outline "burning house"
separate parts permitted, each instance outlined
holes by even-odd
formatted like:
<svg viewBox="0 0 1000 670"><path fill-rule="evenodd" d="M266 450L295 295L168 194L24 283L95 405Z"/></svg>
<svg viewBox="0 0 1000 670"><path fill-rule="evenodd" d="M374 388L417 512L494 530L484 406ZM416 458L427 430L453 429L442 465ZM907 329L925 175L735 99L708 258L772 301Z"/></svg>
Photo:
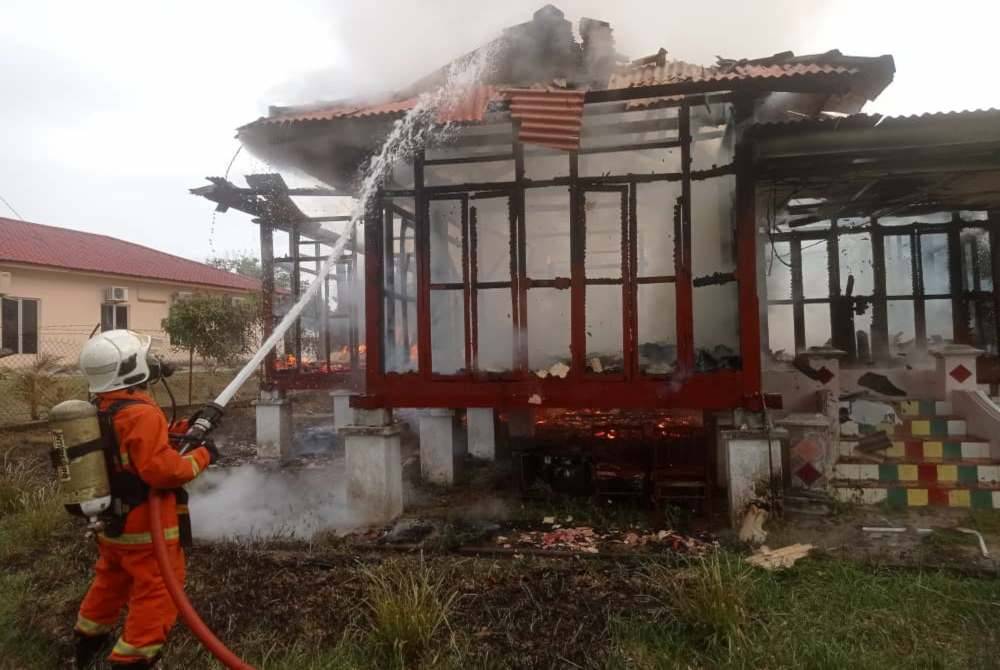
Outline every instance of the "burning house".
<svg viewBox="0 0 1000 670"><path fill-rule="evenodd" d="M972 389L989 374L970 347L996 355L996 210L1000 196L1000 113L985 112L888 119L858 113L893 80L892 57L853 57L835 51L803 56L786 53L701 66L671 59L665 50L634 61L617 54L611 25L583 18L577 36L561 12L550 4L488 44L386 99L280 107L238 130L243 145L272 164L291 166L329 185L324 189L288 189L276 176L252 175L246 189L220 179L193 192L258 217L264 267L273 272L273 231L288 232L293 292L338 236L321 224L351 217L306 217L293 196L358 196L364 167L386 157L385 140L409 132L364 198L363 232L354 239L334 280L340 313L319 309L312 328L297 327L282 356L268 363L267 389L348 388L354 394L347 446L352 490L389 515L400 510L398 447L386 409L421 408L421 463L427 479L451 482L458 448L453 411L464 410L470 452L492 458L498 425L525 444L590 464L589 483L600 491L711 499L716 484L728 488L735 508L761 478L793 488L891 491L902 480L863 482L840 439L842 423L884 429L893 397L947 401L951 391ZM851 399L867 392L885 411L878 422L853 416ZM303 332L317 331L322 341L316 366L303 361ZM333 339L352 354L343 372L330 366ZM329 324L342 314L346 325L338 338Z"/></svg>

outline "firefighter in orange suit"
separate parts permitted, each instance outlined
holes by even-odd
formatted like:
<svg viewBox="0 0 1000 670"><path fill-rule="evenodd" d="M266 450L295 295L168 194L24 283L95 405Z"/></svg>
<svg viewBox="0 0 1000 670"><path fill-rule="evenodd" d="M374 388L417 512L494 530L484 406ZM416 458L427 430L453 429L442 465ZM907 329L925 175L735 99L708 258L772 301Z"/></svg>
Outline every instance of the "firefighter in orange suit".
<svg viewBox="0 0 1000 670"><path fill-rule="evenodd" d="M110 665L137 670L154 667L178 613L166 589L152 549L147 498L150 489L177 490L187 500L180 487L197 477L218 455L213 446L201 446L182 457L171 445L165 415L147 391L147 384L156 374L155 359L149 359L150 338L130 331L118 330L101 333L87 342L80 356L80 366L88 378L90 391L95 394L104 438L115 441L105 447L112 455L110 469L113 505L119 523L111 522L98 534L99 557L95 566L95 577L80 607L75 629L77 637L76 662L78 669L90 668L110 646ZM178 503L174 494L163 499L163 531L175 576L183 582L185 569L178 514L186 521L186 509ZM128 610L121 635L111 648L111 634L125 605Z"/></svg>

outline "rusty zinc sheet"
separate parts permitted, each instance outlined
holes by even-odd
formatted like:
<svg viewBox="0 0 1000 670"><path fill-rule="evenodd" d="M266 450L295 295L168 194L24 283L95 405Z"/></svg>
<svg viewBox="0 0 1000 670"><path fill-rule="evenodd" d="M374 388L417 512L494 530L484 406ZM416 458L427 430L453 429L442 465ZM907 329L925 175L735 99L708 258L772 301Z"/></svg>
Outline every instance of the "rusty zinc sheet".
<svg viewBox="0 0 1000 670"><path fill-rule="evenodd" d="M556 149L572 151L579 150L585 90L537 89L507 89L502 92L510 101L510 111L512 118L520 121L519 140L526 143L532 143Z"/></svg>

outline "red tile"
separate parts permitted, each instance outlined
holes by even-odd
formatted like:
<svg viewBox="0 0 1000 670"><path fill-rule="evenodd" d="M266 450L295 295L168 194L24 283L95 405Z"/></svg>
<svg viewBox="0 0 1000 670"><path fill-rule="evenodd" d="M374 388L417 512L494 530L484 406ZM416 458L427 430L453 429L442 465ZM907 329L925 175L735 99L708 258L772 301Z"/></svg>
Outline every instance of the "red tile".
<svg viewBox="0 0 1000 670"><path fill-rule="evenodd" d="M937 464L918 464L918 480L921 482L936 482L937 478Z"/></svg>
<svg viewBox="0 0 1000 670"><path fill-rule="evenodd" d="M940 506L949 507L949 500L948 489L936 488L928 488L928 504L931 506Z"/></svg>
<svg viewBox="0 0 1000 670"><path fill-rule="evenodd" d="M923 460L923 443L920 441L905 441L905 456L907 460L914 460L919 461Z"/></svg>
<svg viewBox="0 0 1000 670"><path fill-rule="evenodd" d="M960 383L964 383L973 373L963 365L959 364L949 373L954 379Z"/></svg>

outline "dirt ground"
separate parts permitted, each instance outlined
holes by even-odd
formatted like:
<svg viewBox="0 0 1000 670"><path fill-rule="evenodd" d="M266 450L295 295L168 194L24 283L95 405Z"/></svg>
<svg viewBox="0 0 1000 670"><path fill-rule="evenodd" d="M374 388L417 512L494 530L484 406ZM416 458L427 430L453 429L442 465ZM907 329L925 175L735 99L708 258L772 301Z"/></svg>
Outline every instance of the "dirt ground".
<svg viewBox="0 0 1000 670"><path fill-rule="evenodd" d="M211 627L264 668L388 667L609 668L737 667L883 667L902 654L922 654L931 667L996 667L979 655L996 643L994 631L1000 631L1000 589L994 552L1000 554L1000 517L951 511L893 512L885 509L836 506L831 515L790 515L767 522L769 547L808 542L817 548L787 573L720 569L719 585L691 613L681 608L678 592L662 593L664 574L676 575L685 584L695 558L750 553L721 522L678 512L668 515L669 527L653 526L648 511L632 505L553 497L524 498L514 493L509 467L467 462L457 486L445 489L420 484L415 435L404 434L407 511L402 519L386 526L337 529L310 535L201 540L190 553L188 591ZM90 574L94 548L81 540L79 527L61 519L51 532L5 556L6 590L27 589L8 616L0 605L0 624L14 632L0 635L0 651L9 644L12 658L48 658L40 664L0 662L0 668L48 667L53 658L66 658L71 642L69 627ZM371 640L371 576L395 564L406 574L432 574L451 599L446 633L436 633L434 656L387 666L369 647L355 647L345 661L345 641ZM216 437L223 454L219 472L262 471L265 479L309 473L334 487L343 470L343 447L329 429L328 396L297 404L296 427L297 456L282 463L256 461L252 408L232 409ZM49 440L44 430L0 435L0 450L9 458L42 459ZM173 634L165 668L213 668L183 626ZM805 621L824 617L832 638L812 638ZM959 526L980 529L992 556L982 557L977 538L954 531ZM869 533L862 526L907 527L903 533ZM294 656L302 650L337 650L334 657ZM739 606L732 612L715 612L711 603L733 601ZM11 536L0 509L0 551ZM905 614L887 614L898 603Z"/></svg>

